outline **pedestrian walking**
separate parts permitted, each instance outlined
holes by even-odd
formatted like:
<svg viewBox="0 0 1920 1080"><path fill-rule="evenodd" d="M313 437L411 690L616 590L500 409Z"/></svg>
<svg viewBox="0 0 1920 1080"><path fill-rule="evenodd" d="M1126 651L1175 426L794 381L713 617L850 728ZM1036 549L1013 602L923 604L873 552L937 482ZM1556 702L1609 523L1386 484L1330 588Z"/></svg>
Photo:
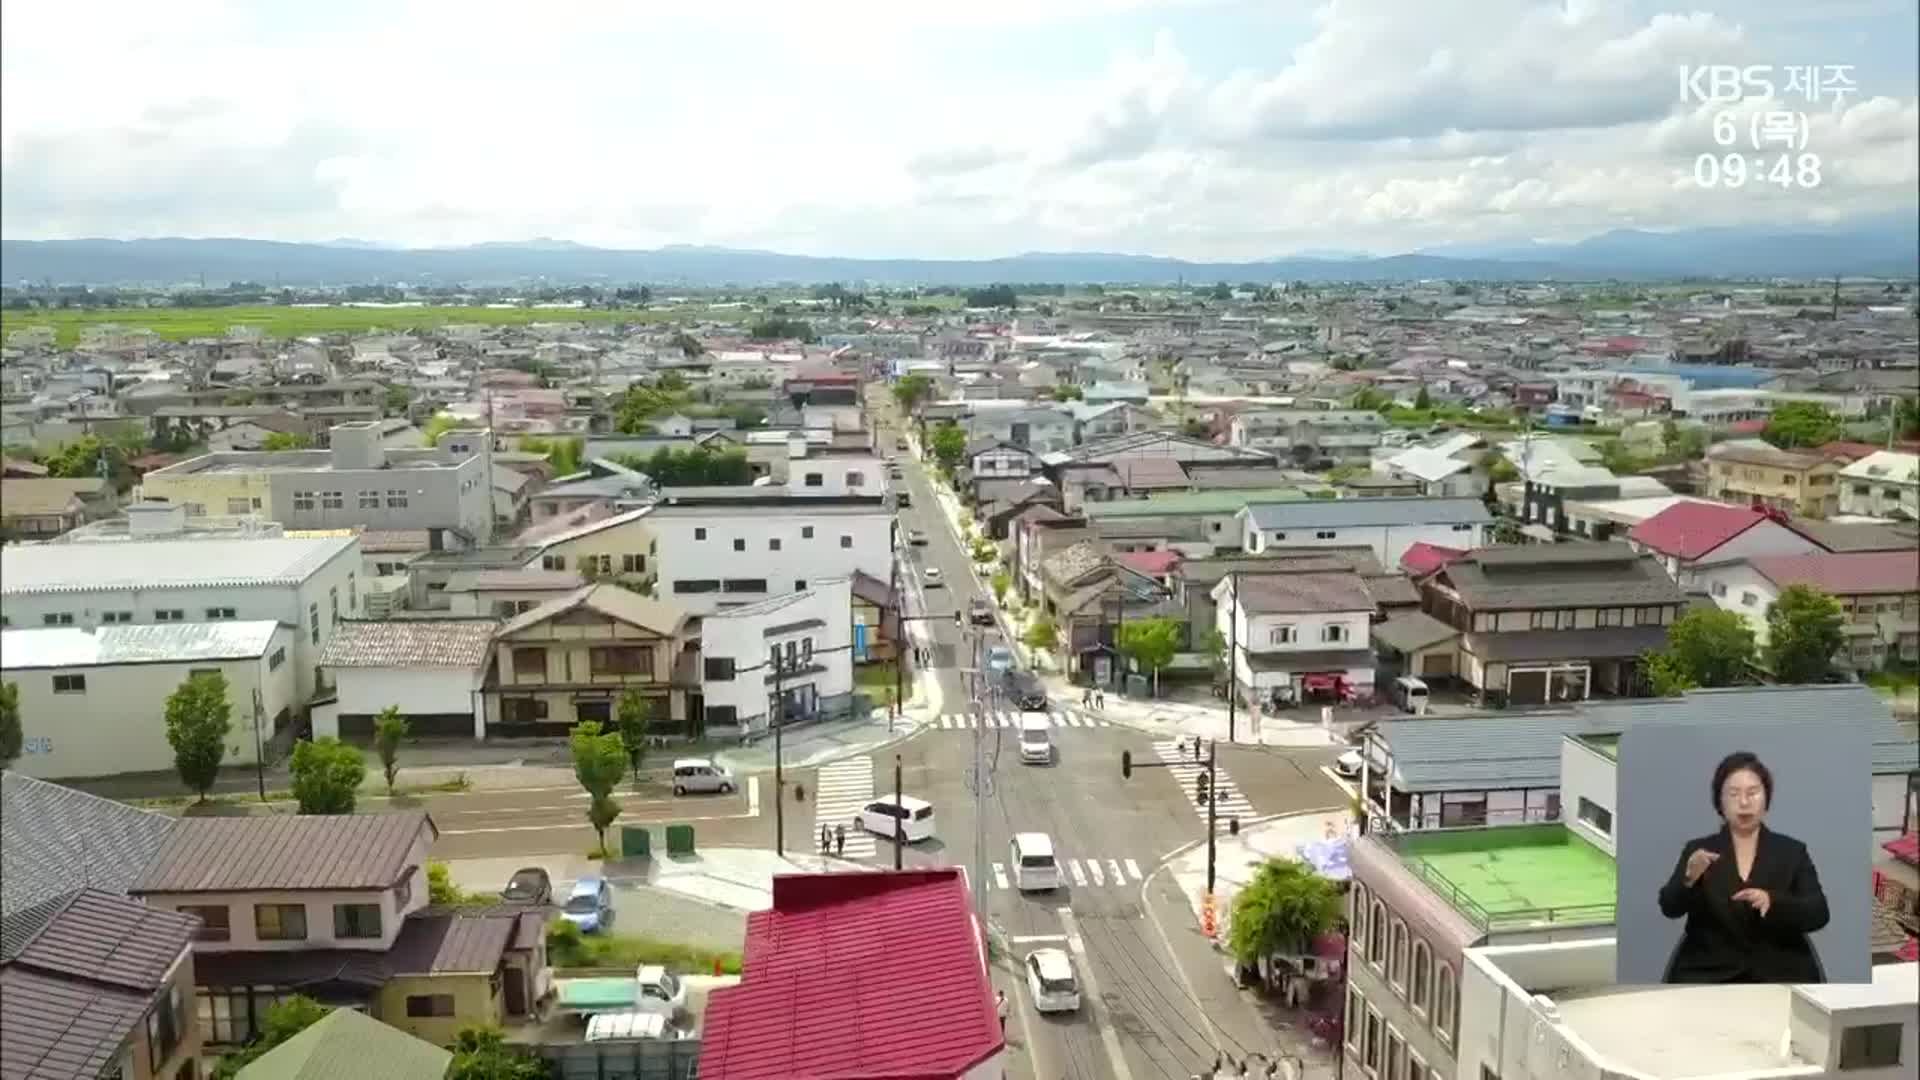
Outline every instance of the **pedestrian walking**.
<svg viewBox="0 0 1920 1080"><path fill-rule="evenodd" d="M843 856L846 839L846 826L843 824L835 827L834 840L834 853L836 857Z"/></svg>
<svg viewBox="0 0 1920 1080"><path fill-rule="evenodd" d="M995 1006L1001 1030L1004 1037L1008 1016L1008 1004L1007 997L1004 991L996 991Z"/></svg>
<svg viewBox="0 0 1920 1080"><path fill-rule="evenodd" d="M825 855L831 850L831 832L830 828L827 824L823 823L820 827L819 841L821 854Z"/></svg>
<svg viewBox="0 0 1920 1080"><path fill-rule="evenodd" d="M1094 705L1096 711L1104 712L1104 694L1103 690L1095 690Z"/></svg>

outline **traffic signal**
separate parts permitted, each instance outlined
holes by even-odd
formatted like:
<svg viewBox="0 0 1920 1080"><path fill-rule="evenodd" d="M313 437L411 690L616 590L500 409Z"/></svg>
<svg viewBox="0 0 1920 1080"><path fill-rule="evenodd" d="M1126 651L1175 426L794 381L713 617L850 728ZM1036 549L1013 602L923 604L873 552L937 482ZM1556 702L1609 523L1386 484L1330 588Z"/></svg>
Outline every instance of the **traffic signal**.
<svg viewBox="0 0 1920 1080"><path fill-rule="evenodd" d="M1232 836L1238 836L1240 829L1240 825L1237 816L1229 819L1229 831Z"/></svg>
<svg viewBox="0 0 1920 1080"><path fill-rule="evenodd" d="M963 614L960 610L956 609L954 613L954 622L957 628L964 628L965 624Z"/></svg>
<svg viewBox="0 0 1920 1080"><path fill-rule="evenodd" d="M1207 801L1208 795L1208 774L1203 772L1196 776L1196 784L1197 798L1203 805Z"/></svg>
<svg viewBox="0 0 1920 1080"><path fill-rule="evenodd" d="M1130 750L1123 750L1121 756L1121 770L1124 779L1130 779L1133 766Z"/></svg>

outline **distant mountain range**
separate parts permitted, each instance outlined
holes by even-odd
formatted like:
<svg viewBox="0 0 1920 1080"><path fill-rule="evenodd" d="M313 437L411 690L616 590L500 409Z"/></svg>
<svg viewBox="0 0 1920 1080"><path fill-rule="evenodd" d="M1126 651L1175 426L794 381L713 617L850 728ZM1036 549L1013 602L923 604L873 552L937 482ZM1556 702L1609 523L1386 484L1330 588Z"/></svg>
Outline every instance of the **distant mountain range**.
<svg viewBox="0 0 1920 1080"><path fill-rule="evenodd" d="M807 256L677 244L653 250L614 250L549 239L430 249L400 249L354 238L311 244L238 239L0 240L0 280L105 285L253 282L311 286L389 282L494 285L528 282L614 284L637 282L707 286L829 282L975 286L995 283L1140 284L1225 282L1398 282L1429 279L1498 281L1863 276L1913 277L1920 273L1920 221L1882 216L1822 230L1697 229L1666 233L1620 230L1565 245L1451 247L1383 257L1302 255L1248 262L1201 262L1127 254L1038 252L987 260L869 259Z"/></svg>

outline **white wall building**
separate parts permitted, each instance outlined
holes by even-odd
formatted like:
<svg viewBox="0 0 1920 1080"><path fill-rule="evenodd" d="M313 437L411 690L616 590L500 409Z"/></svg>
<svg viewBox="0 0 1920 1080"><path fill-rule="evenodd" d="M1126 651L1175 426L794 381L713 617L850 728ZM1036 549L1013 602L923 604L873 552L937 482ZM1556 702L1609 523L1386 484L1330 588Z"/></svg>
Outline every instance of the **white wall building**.
<svg viewBox="0 0 1920 1080"><path fill-rule="evenodd" d="M1357 573L1348 572L1238 573L1226 575L1214 586L1215 626L1224 641L1235 644L1233 666L1236 688L1249 699L1262 702L1278 689L1298 695L1308 675L1339 675L1363 694L1371 691L1375 673L1368 629L1376 606Z"/></svg>
<svg viewBox="0 0 1920 1080"><path fill-rule="evenodd" d="M808 589L707 615L701 623L702 691L708 733L758 734L768 731L777 694L784 699L787 723L836 709L852 692L851 584L847 578L813 580Z"/></svg>
<svg viewBox="0 0 1920 1080"><path fill-rule="evenodd" d="M792 494L764 489L738 488L665 493L646 519L657 541L658 597L681 606L691 615L703 615L808 588L813 582L850 577L857 571L883 583L892 579L894 517L881 498Z"/></svg>
<svg viewBox="0 0 1920 1080"><path fill-rule="evenodd" d="M1875 517L1920 520L1920 455L1880 450L1841 469L1838 477L1840 513Z"/></svg>
<svg viewBox="0 0 1920 1080"><path fill-rule="evenodd" d="M1241 514L1243 550L1257 555L1275 549L1370 546L1383 566L1397 566L1402 554L1417 541L1459 550L1478 548L1490 544L1492 520L1481 500L1469 498L1374 498L1370 499L1320 500L1250 505Z"/></svg>
<svg viewBox="0 0 1920 1080"><path fill-rule="evenodd" d="M320 651L341 619L354 617L360 608L362 561L357 536L331 536L311 538L130 539L116 542L13 545L0 550L0 624L11 628L52 627L91 628L132 624L269 620L295 628L291 660L298 700L305 703L313 692Z"/></svg>
<svg viewBox="0 0 1920 1080"><path fill-rule="evenodd" d="M194 674L215 671L227 679L231 723L223 765L249 765L257 760L256 750L288 724L299 706L292 660L295 630L275 620L29 628L0 631L0 662L6 682L17 685L24 739L22 756L10 767L42 779L97 777L134 772L171 772L175 757L165 734L166 699Z"/></svg>
<svg viewBox="0 0 1920 1080"><path fill-rule="evenodd" d="M391 706L409 721L412 735L470 736L477 740L485 738L485 711L482 690L499 621L489 617L345 622L323 651L320 663L333 694L313 708L314 736L371 736L376 715Z"/></svg>

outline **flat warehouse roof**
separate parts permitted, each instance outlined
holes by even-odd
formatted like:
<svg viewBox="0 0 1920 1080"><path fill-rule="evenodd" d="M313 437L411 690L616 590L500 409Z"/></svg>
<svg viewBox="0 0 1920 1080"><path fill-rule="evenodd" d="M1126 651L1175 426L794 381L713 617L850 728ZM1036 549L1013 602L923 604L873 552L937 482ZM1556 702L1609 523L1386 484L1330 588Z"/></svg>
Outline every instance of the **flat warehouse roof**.
<svg viewBox="0 0 1920 1080"><path fill-rule="evenodd" d="M179 540L131 540L115 543L87 543L10 545L0 551L0 595L300 583L338 555L355 546L356 537L299 538L268 537Z"/></svg>

